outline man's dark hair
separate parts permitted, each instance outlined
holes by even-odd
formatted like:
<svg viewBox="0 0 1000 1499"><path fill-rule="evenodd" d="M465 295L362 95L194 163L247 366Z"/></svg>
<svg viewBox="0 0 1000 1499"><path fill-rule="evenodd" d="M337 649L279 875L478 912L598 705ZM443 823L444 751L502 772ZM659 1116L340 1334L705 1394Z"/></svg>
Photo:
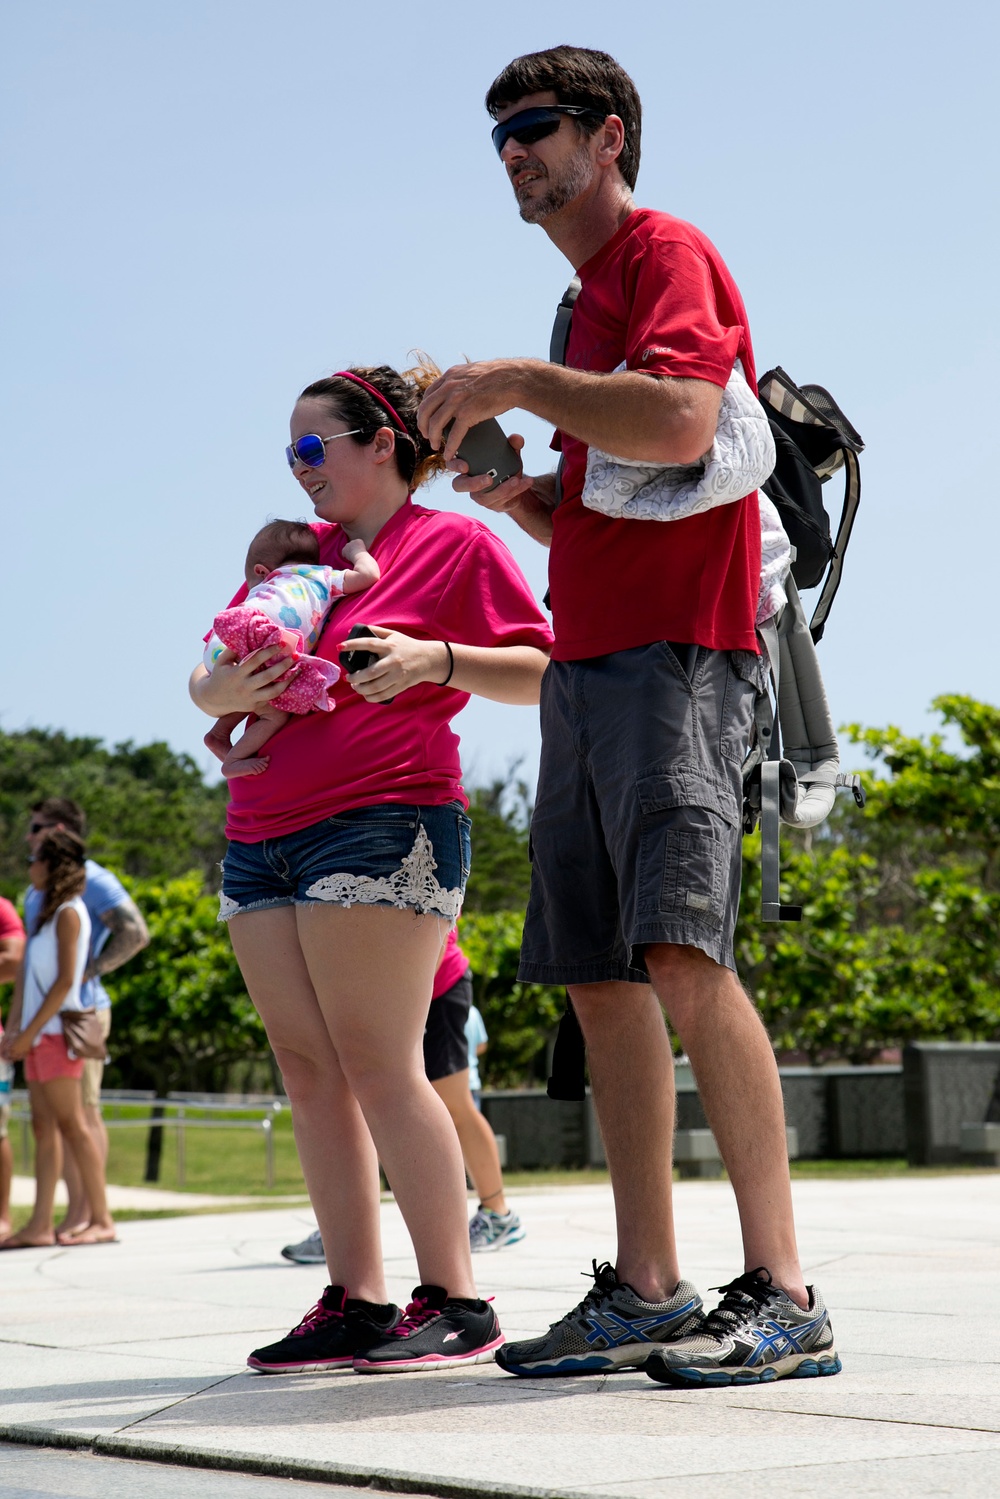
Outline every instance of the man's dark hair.
<svg viewBox="0 0 1000 1499"><path fill-rule="evenodd" d="M622 176L629 188L634 189L640 162L641 105L638 93L632 79L609 54L601 51L563 45L551 49L518 57L504 68L488 90L485 102L487 110L494 119L502 109L531 94L552 91L560 104L586 106L603 116L614 114L622 119L626 139L617 163ZM583 134L591 135L599 126L577 119L576 124Z"/></svg>
<svg viewBox="0 0 1000 1499"><path fill-rule="evenodd" d="M72 799L57 797L49 797L32 805L31 810L32 815L52 824L62 824L73 832L81 839L85 837L86 829L86 818L83 809Z"/></svg>

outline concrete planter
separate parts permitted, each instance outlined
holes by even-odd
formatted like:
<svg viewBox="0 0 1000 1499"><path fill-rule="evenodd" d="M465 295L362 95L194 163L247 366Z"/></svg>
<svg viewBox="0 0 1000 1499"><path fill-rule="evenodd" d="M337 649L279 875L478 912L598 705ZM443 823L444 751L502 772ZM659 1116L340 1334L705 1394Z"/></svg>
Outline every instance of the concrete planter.
<svg viewBox="0 0 1000 1499"><path fill-rule="evenodd" d="M929 1165L959 1162L965 1158L962 1136L963 1126L1000 1122L1000 1043L913 1043L904 1048L903 1063L907 1157L912 1165Z"/></svg>
<svg viewBox="0 0 1000 1499"><path fill-rule="evenodd" d="M802 1159L887 1157L903 1155L907 1149L902 1067L887 1066L812 1068L779 1068L787 1124L797 1142L796 1154ZM510 1169L603 1167L606 1160L591 1097L571 1102L549 1100L542 1089L485 1091L482 1100L483 1111L496 1133L505 1135ZM676 1065L677 1133L708 1131L708 1124L689 1064ZM963 1117L958 1124L976 1120L973 1115ZM959 1141L956 1127L955 1142L957 1160Z"/></svg>

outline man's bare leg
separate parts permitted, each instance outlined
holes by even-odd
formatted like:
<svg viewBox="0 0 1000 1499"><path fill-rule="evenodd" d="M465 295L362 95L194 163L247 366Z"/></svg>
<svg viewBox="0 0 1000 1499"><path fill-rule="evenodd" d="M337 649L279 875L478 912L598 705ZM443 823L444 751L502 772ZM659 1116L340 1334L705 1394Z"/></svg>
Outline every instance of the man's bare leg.
<svg viewBox="0 0 1000 1499"><path fill-rule="evenodd" d="M671 1049L660 1007L652 988L642 984L610 982L572 986L569 991L587 1046L589 1072L614 1192L618 1239L617 1274L644 1299L658 1303L674 1295L679 1279L672 1208L672 1148L674 1121L674 1081Z"/></svg>
<svg viewBox="0 0 1000 1499"><path fill-rule="evenodd" d="M782 1093L772 1046L758 1014L735 974L695 948L657 943L644 949L647 967L668 1018L692 1064L703 1105L736 1196L742 1230L746 1271L765 1266L775 1283L803 1308L809 1306L796 1246Z"/></svg>

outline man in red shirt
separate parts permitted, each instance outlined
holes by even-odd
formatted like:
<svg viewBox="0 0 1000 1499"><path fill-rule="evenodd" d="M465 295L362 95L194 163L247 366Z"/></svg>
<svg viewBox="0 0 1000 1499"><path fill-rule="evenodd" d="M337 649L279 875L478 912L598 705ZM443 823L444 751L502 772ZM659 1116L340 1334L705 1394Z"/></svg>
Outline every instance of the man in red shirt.
<svg viewBox="0 0 1000 1499"><path fill-rule="evenodd" d="M0 1240L11 1233L10 1209L10 1195L12 1176L12 1156L8 1133L10 1086L13 1069L11 1064L0 1061ZM13 983L22 962L26 940L25 929L13 904L5 898L0 897L0 985ZM4 1027L0 1022L0 1036Z"/></svg>
<svg viewBox="0 0 1000 1499"><path fill-rule="evenodd" d="M514 60L486 95L496 146L526 223L539 223L582 280L563 366L530 359L503 359L452 367L427 391L420 426L452 462L468 427L518 406L552 423L563 459L559 500L553 476L513 478L486 495L489 478L460 477L454 486L509 516L551 551L549 570L555 644L542 687L542 755L532 832L533 870L519 978L567 986L587 1044L589 1070L616 1198L617 1266L602 1265L585 1300L541 1337L498 1350L501 1366L520 1375L565 1374L641 1366L655 1379L683 1387L838 1372L830 1322L818 1291L805 1285L796 1250L780 1082L768 1037L734 970L733 941L740 883L742 764L762 674L754 628L761 554L757 495L672 522L607 518L581 502L588 448L653 465L696 465L712 446L724 388L737 359L754 387L753 353L742 298L715 247L692 225L634 204L642 111L632 79L607 54L564 46ZM695 1288L679 1276L672 1217L673 1065L663 1011L691 1060L708 1117L738 1200L746 1267L707 1317Z"/></svg>

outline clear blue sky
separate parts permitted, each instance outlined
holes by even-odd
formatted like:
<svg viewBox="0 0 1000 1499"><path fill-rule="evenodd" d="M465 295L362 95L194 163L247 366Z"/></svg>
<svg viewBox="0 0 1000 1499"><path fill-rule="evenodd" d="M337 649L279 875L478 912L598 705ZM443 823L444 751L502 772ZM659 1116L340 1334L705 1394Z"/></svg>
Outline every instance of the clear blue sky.
<svg viewBox="0 0 1000 1499"><path fill-rule="evenodd" d="M0 45L4 154L6 330L2 372L6 659L0 707L2 727L55 726L116 741L163 739L210 765L184 684L212 617L239 581L246 541L266 516L303 513L282 455L290 406L305 383L347 362L400 362L418 346L446 365L466 356L545 355L551 315L570 270L539 229L522 225L492 148L481 96L510 56L565 41L609 49L635 77L646 109L638 201L694 221L718 244L745 293L760 371L780 362L796 379L827 384L866 440L862 510L822 659L835 718L926 731L930 698L954 690L997 701L996 335L997 329L996 97L997 7L975 3L711 4L650 3L345 5L222 0L40 2L6 9ZM535 711L473 704L461 720L468 772L481 781L521 754L530 778L538 756ZM502 518L495 522L541 595L546 557ZM528 468L550 466L543 426L516 414L506 424L529 435ZM451 505L451 489L439 482L429 503Z"/></svg>

